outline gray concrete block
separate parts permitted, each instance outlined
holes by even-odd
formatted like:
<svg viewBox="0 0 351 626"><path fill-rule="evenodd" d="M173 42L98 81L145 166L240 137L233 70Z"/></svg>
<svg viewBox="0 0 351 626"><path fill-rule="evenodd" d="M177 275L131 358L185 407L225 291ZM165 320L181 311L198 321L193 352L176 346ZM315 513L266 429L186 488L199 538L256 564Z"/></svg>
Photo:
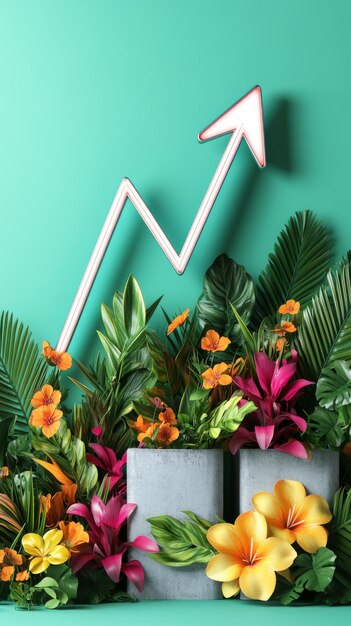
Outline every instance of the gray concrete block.
<svg viewBox="0 0 351 626"><path fill-rule="evenodd" d="M339 487L339 453L331 450L314 450L311 461L300 459L286 453L275 450L243 449L237 453L239 463L236 467L236 473L234 477L234 492L239 492L239 513L253 509L251 499L254 494L261 491L273 492L274 483L281 479L298 481L303 483L308 493L312 493L323 496L331 503L334 494Z"/></svg>
<svg viewBox="0 0 351 626"><path fill-rule="evenodd" d="M170 450L141 448L128 450L127 465L127 501L139 505L128 523L128 537L130 541L140 534L151 537L150 526L146 521L147 518L162 515L170 515L183 519L182 511L189 510L206 519L214 520L215 515L223 516L223 450ZM128 592L140 599L218 599L222 597L220 585L207 578L204 565L181 568L168 567L155 562L144 552L132 549L129 557L139 559L145 569L145 584L143 592L139 593L132 585L128 585Z"/></svg>

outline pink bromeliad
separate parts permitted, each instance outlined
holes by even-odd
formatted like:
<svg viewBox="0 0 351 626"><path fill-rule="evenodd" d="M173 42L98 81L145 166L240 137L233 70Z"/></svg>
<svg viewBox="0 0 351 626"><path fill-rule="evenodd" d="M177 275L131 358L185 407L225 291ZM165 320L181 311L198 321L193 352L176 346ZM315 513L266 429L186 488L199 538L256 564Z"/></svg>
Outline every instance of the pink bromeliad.
<svg viewBox="0 0 351 626"><path fill-rule="evenodd" d="M291 359L280 362L279 359L272 361L266 354L259 352L254 353L255 368L258 381L257 385L253 377L245 378L238 376L234 377L234 383L244 392L245 396L254 402L257 407L256 411L247 416L232 437L230 443L230 449L233 454L240 448L246 444L257 446L263 450L271 447L301 458L307 458L306 448L295 437L306 430L307 424L305 419L297 415L294 407L299 396L299 391L313 382L303 379L298 379L291 381L296 372L297 364L297 351L291 350Z"/></svg>
<svg viewBox="0 0 351 626"><path fill-rule="evenodd" d="M89 563L92 568L103 567L106 573L115 583L119 582L122 572L141 592L144 584L144 571L140 562L134 559L127 562L122 559L128 548L136 548L149 552L158 552L159 549L155 541L145 536L139 536L130 542L122 541L120 537L121 528L136 508L136 504L126 504L121 494L113 496L105 503L96 494L92 499L90 509L86 504L77 503L70 506L66 513L82 517L89 525L89 543L81 553L72 555L72 570L74 574Z"/></svg>

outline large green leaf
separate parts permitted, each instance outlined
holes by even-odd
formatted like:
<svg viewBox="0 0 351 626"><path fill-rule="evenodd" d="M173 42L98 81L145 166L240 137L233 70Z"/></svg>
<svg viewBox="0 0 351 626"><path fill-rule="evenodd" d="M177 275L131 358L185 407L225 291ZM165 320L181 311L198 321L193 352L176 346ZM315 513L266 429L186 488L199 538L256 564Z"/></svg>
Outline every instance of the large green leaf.
<svg viewBox="0 0 351 626"><path fill-rule="evenodd" d="M197 303L197 319L200 330L209 329L214 329L221 335L228 337L235 343L241 343L241 332L236 319L233 314L233 306L244 321L248 324L255 302L255 298L253 282L243 266L239 265L225 254L221 254L214 262L207 271L204 278L203 293Z"/></svg>
<svg viewBox="0 0 351 626"><path fill-rule="evenodd" d="M304 590L312 592L321 593L325 591L332 581L335 571L335 564L336 556L333 551L326 547L322 547L314 554L310 554L304 553L299 555L295 560L293 568L293 572L295 579L294 586L280 598L282 604L287 605L297 600Z"/></svg>
<svg viewBox="0 0 351 626"><path fill-rule="evenodd" d="M341 489L334 496L332 509L333 519L329 527L329 533L328 546L333 550L337 557L336 564L336 570L331 591L332 596L332 601L342 603L347 602L351 602L351 585L350 581L351 575L351 490Z"/></svg>
<svg viewBox="0 0 351 626"><path fill-rule="evenodd" d="M313 300L311 305L304 310L302 322L295 345L298 352L301 371L308 379L318 381L322 370L331 366L337 361L343 360L351 364L351 263L347 260L343 260L335 272L329 272L327 277L328 287L321 288L318 294Z"/></svg>
<svg viewBox="0 0 351 626"><path fill-rule="evenodd" d="M260 274L256 297L255 316L256 321L275 315L280 305L290 299L294 299L300 302L303 308L310 302L312 297L322 284L330 267L331 259L331 240L328 230L318 221L311 211L298 212L293 216L279 236L274 248L274 252L270 255L267 268Z"/></svg>
<svg viewBox="0 0 351 626"><path fill-rule="evenodd" d="M308 442L317 448L340 448L345 439L348 435L348 430L350 419L346 411L341 408L337 411L318 406L314 410L312 414L308 416L307 429L305 437Z"/></svg>
<svg viewBox="0 0 351 626"><path fill-rule="evenodd" d="M316 395L320 405L326 408L333 408L346 405L351 404L351 369L347 362L343 361L337 361L328 367L323 369L317 385L317 391Z"/></svg>
<svg viewBox="0 0 351 626"><path fill-rule="evenodd" d="M48 367L45 361L40 354L40 350L33 340L30 330L17 320L13 318L12 314L3 312L0 319L0 421L5 418L16 416L15 434L21 434L28 431L28 421L31 411L30 401L34 392L44 384L47 377Z"/></svg>
<svg viewBox="0 0 351 626"><path fill-rule="evenodd" d="M215 553L206 536L208 530L212 523L197 516L193 513L187 511L186 513L191 521L186 520L180 521L173 517L167 515L150 518L147 520L151 526L151 532L154 538L160 546L160 552L152 554L151 558L161 564L176 567L180 567L203 563L207 563Z"/></svg>

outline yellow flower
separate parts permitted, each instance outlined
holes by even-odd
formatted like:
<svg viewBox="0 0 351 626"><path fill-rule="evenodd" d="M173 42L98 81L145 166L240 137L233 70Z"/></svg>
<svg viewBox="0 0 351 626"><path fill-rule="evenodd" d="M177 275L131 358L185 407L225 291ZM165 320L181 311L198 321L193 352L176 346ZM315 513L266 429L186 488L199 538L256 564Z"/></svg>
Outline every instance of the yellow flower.
<svg viewBox="0 0 351 626"><path fill-rule="evenodd" d="M333 518L325 498L317 495L307 495L304 486L299 482L291 480L279 480L274 487L274 494L263 492L256 494L252 499L254 508L265 517L271 535L285 540L292 544L296 541L305 552L314 553L320 548L327 546L327 532L322 525L327 523Z"/></svg>
<svg viewBox="0 0 351 626"><path fill-rule="evenodd" d="M276 585L276 572L281 572L289 568L297 556L296 552L289 543L275 537L267 538L267 524L263 515L253 511L242 514L238 517L234 525L225 523L218 524L210 528L207 534L208 541L220 553L211 558L206 569L207 577L222 583L222 592L225 597L231 597L238 594L240 590L250 599L265 601L269 599L273 593Z"/></svg>
<svg viewBox="0 0 351 626"><path fill-rule="evenodd" d="M57 565L65 563L70 557L70 552L66 547L59 545L63 537L63 534L61 530L54 529L45 533L42 538L39 534L29 533L23 536L22 541L22 545L27 554L31 555L29 570L34 574L38 574L43 572L51 565Z"/></svg>
<svg viewBox="0 0 351 626"><path fill-rule="evenodd" d="M203 387L206 389L211 389L216 387L219 385L228 385L232 383L232 377L225 373L229 368L228 364L223 362L218 364L217 364L212 368L207 369L202 375L203 381Z"/></svg>
<svg viewBox="0 0 351 626"><path fill-rule="evenodd" d="M300 303L292 299L288 300L287 300L285 304L281 305L279 308L279 313L284 314L294 315L298 313L300 310Z"/></svg>
<svg viewBox="0 0 351 626"><path fill-rule="evenodd" d="M206 332L206 336L201 339L201 349L208 351L213 352L226 350L231 341L229 338L222 336L222 337L214 330L209 330Z"/></svg>

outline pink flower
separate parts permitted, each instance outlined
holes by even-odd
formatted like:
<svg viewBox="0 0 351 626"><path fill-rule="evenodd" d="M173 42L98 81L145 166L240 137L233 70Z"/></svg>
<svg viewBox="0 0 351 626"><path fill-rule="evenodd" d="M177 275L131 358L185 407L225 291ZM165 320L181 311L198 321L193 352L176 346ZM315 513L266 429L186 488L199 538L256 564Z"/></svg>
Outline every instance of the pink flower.
<svg viewBox="0 0 351 626"><path fill-rule="evenodd" d="M109 490L117 487L118 492L122 494L126 492L126 484L124 480L123 469L126 464L127 455L125 453L120 460L118 460L114 451L109 447L99 444L90 444L90 448L95 452L95 456L89 453L86 454L87 461L91 463L105 471L107 475L105 481L109 483Z"/></svg>
<svg viewBox="0 0 351 626"><path fill-rule="evenodd" d="M73 573L77 572L82 568L89 564L94 568L103 567L106 573L115 583L119 582L121 573L125 574L130 581L142 592L144 583L144 570L139 560L132 560L128 562L123 561L124 555L129 547L137 548L149 552L158 552L159 549L155 541L145 536L139 536L130 542L122 542L119 535L121 528L135 509L137 504L126 504L121 495L116 495L110 498L106 504L96 495L92 497L91 508L84 504L77 503L69 507L67 514L76 515L86 520L90 527L89 536L89 543L85 553L73 554L71 564Z"/></svg>
<svg viewBox="0 0 351 626"><path fill-rule="evenodd" d="M265 353L259 352L254 354L255 367L258 383L251 377L245 379L238 376L234 378L234 382L256 406L257 410L245 418L242 424L233 435L230 442L230 450L234 454L245 444L255 445L263 450L273 447L278 450L284 451L301 458L307 458L307 452L302 443L295 438L299 433L305 432L307 424L305 419L297 415L294 406L300 394L301 389L313 383L304 379L291 380L296 373L297 363L297 352L292 349L290 361L284 360L280 363L279 359L272 361Z"/></svg>

